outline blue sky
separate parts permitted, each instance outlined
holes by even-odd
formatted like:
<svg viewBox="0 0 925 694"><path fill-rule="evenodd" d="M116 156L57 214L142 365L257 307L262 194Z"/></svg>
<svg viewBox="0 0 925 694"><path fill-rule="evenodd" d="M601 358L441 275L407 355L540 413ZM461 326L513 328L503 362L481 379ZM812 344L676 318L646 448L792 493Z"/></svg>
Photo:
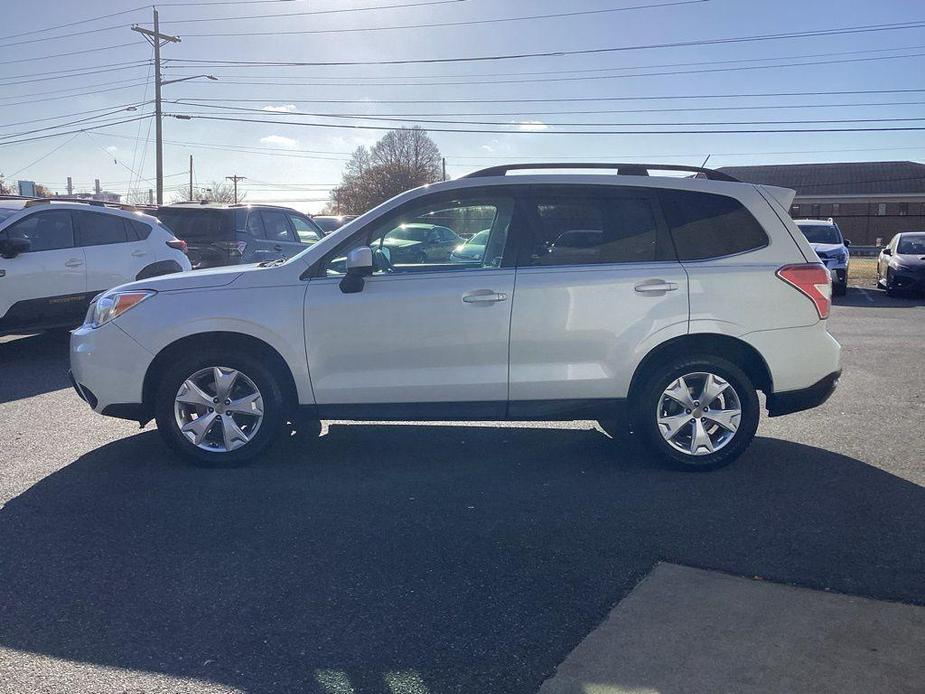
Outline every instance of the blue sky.
<svg viewBox="0 0 925 694"><path fill-rule="evenodd" d="M670 5L671 0L464 0L412 7L296 16L227 20L231 17L376 7L424 0L301 0L211 4L207 2L161 5L162 30L184 39L163 49L163 58L175 60L369 62L364 65L325 67L199 67L167 62L165 80L209 72L220 81L197 80L164 86L164 99L194 101L210 106L165 104L165 112L277 120L279 124L165 119L165 185L169 191L185 184L188 155L194 155L197 183L203 185L236 173L247 177L242 186L249 201L272 200L315 212L355 146L374 143L382 131L285 125L283 119L346 124L344 119L280 116L285 111L493 122L501 125L432 124L432 128L494 129L502 133L431 133L447 159L449 176L504 161L625 159L698 164L710 153L710 165L924 158L925 131L826 133L572 135L553 132L584 129L559 123L601 124L606 129L631 129L666 123L794 120L923 118L881 123L888 127L925 126L925 92L760 98L737 94L924 88L925 28L818 37L481 62L385 65L380 61L583 50L925 20L925 6L914 0L855 3L833 0L716 0ZM0 14L0 144L8 135L60 125L81 118L111 120L148 113L148 104L129 114L116 111L152 98L148 65L152 49L128 26L150 20L150 8L135 9L137 0L98 0L92 3L49 0L38 14L29 3L4 2ZM116 192L154 187L153 129L149 120L0 147L0 171L9 178L34 180L62 192L68 175L80 190L90 189L95 178ZM568 17L444 27L344 32L348 29L493 19L658 4L667 6ZM40 33L27 32L107 14L98 21ZM138 63L95 74L79 74L126 62ZM524 99L582 99L586 101L526 103ZM645 96L699 97L682 99L635 100ZM352 119L354 123L384 126L387 122ZM50 58L44 56L75 51L93 52ZM284 34L278 32L331 31L340 33ZM361 103L322 103L331 99L357 100ZM380 100L408 100L422 103L390 104ZM772 67L789 62L825 64ZM196 35L240 32L246 36ZM22 136L53 135L53 129ZM721 93L735 98L700 98ZM871 122L836 127L876 126ZM619 113L574 112L623 110Z"/></svg>

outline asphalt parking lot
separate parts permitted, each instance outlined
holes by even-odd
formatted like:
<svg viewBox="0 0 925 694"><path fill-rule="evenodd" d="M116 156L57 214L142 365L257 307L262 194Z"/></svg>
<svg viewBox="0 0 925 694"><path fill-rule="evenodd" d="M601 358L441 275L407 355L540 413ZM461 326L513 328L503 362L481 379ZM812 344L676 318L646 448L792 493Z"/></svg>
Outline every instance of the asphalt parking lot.
<svg viewBox="0 0 925 694"><path fill-rule="evenodd" d="M888 299L880 290L852 288L834 307L829 328L844 346L844 377L834 397L819 410L763 422L750 451L733 467L707 474L683 474L659 468L634 446L617 445L587 423L523 425L332 424L318 441L293 437L256 466L228 471L194 470L175 461L154 430L92 415L66 385L66 339L54 334L1 341L0 353L0 692L404 692L534 692L579 641L660 561L881 599L925 605L925 299Z"/></svg>

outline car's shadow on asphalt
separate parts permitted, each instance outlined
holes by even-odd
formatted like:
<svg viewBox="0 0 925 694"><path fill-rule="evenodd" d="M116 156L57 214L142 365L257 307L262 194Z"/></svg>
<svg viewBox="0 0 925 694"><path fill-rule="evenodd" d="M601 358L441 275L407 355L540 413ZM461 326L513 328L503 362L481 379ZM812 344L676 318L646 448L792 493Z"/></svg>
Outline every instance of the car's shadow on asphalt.
<svg viewBox="0 0 925 694"><path fill-rule="evenodd" d="M845 306L860 308L909 308L925 306L925 295L919 294L908 294L889 297L884 290L876 287L872 282L871 286L856 287L851 285L847 291L846 295L833 298L834 307Z"/></svg>
<svg viewBox="0 0 925 694"><path fill-rule="evenodd" d="M57 331L16 338L0 342L0 404L49 392L70 386L67 377L69 335L65 332Z"/></svg>
<svg viewBox="0 0 925 694"><path fill-rule="evenodd" d="M255 692L325 691L388 692L387 677L401 676L424 692L532 692L564 657L659 560L900 601L921 602L925 564L925 489L853 459L812 447L767 438L759 439L736 466L708 474L679 473L653 466L635 446L617 445L596 431L522 427L335 425L321 439L287 441L254 467L222 471L187 468L172 458L151 430L101 447L40 482L0 510L0 645L72 660L208 680ZM349 682L351 689L330 689L330 682Z"/></svg>

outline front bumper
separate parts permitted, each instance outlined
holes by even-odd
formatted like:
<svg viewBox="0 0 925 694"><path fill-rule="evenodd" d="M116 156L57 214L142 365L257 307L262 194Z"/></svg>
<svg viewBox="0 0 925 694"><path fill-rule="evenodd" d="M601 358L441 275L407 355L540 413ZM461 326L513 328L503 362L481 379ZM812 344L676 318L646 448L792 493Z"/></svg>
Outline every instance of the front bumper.
<svg viewBox="0 0 925 694"><path fill-rule="evenodd" d="M134 404L141 405L144 376L154 356L111 321L95 329L84 325L71 332L70 349L70 376L78 394L95 412L115 416L125 416L117 413Z"/></svg>
<svg viewBox="0 0 925 694"><path fill-rule="evenodd" d="M841 369L826 376L811 386L802 389L770 394L767 399L768 415L772 417L785 415L813 408L823 404L832 394L836 389L841 373Z"/></svg>
<svg viewBox="0 0 925 694"><path fill-rule="evenodd" d="M892 286L895 290L914 292L925 292L925 272L919 272L904 270L894 270L892 273Z"/></svg>

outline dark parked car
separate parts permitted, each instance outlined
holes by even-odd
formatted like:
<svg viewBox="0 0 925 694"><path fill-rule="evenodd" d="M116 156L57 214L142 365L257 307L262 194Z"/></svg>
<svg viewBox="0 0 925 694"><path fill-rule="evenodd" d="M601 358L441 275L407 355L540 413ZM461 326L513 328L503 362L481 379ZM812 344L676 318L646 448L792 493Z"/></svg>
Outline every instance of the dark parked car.
<svg viewBox="0 0 925 694"><path fill-rule="evenodd" d="M329 234L356 218L358 215L342 215L338 216L328 215L317 215L312 217L313 221L323 230L325 234Z"/></svg>
<svg viewBox="0 0 925 694"><path fill-rule="evenodd" d="M883 287L890 296L895 295L900 292L925 292L925 232L903 232L895 235L888 245L882 249L878 259L878 285Z"/></svg>
<svg viewBox="0 0 925 694"><path fill-rule="evenodd" d="M266 205L233 205L180 203L157 208L152 213L180 239L186 241L190 260L194 269L258 262L287 258L297 254L325 236L323 230L308 216L289 208Z"/></svg>
<svg viewBox="0 0 925 694"><path fill-rule="evenodd" d="M408 223L400 226L387 233L382 239L381 247L389 250L391 263L440 263L448 261L455 248L465 241L454 232L445 226L421 223Z"/></svg>

